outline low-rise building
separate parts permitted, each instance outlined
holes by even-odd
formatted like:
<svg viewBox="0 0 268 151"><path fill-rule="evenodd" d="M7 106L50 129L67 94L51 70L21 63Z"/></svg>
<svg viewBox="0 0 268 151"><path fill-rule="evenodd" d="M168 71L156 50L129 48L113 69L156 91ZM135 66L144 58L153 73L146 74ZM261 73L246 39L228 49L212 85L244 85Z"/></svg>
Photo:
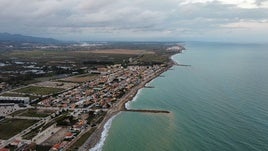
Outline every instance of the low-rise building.
<svg viewBox="0 0 268 151"><path fill-rule="evenodd" d="M30 102L30 98L28 97L14 97L0 96L0 104L3 103L7 104L5 103L23 104L29 104Z"/></svg>

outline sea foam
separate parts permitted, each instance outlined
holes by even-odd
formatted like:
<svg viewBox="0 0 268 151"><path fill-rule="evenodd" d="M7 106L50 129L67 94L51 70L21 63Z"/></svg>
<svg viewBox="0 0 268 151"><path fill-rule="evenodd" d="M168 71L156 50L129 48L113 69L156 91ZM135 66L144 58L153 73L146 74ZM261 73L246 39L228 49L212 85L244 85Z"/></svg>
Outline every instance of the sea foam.
<svg viewBox="0 0 268 151"><path fill-rule="evenodd" d="M131 109L131 103L135 101L136 101L140 94L142 90L143 89L139 89L136 95L134 96L132 100L127 102L126 104L125 102L125 108L127 109Z"/></svg>
<svg viewBox="0 0 268 151"><path fill-rule="evenodd" d="M102 132L100 141L92 148L88 151L102 151L102 149L104 145L104 144L109 132L109 130L111 127L113 119L118 115L119 114L115 115L111 118L105 123L104 128Z"/></svg>
<svg viewBox="0 0 268 151"><path fill-rule="evenodd" d="M180 64L180 62L178 61L179 60L174 57L178 55L176 54L174 55L172 55L171 58L175 63Z"/></svg>

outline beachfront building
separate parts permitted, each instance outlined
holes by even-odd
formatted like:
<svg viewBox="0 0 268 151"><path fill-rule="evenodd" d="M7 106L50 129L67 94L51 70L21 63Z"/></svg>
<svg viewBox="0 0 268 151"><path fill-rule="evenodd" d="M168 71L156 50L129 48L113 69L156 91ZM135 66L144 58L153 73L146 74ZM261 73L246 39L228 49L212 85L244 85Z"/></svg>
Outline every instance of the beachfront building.
<svg viewBox="0 0 268 151"><path fill-rule="evenodd" d="M25 105L30 103L30 98L28 97L14 97L0 96L0 105L3 104L11 104L9 103L18 104L23 104Z"/></svg>

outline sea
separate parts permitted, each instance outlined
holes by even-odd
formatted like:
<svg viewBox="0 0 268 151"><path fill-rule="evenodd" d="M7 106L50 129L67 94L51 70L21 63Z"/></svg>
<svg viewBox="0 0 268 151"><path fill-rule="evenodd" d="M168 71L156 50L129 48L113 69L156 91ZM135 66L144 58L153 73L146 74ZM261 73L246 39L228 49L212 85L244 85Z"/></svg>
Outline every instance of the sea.
<svg viewBox="0 0 268 151"><path fill-rule="evenodd" d="M268 151L268 45L260 44L209 43L189 42L184 45L187 49L183 53L172 56L172 59L178 63L191 66L174 66L169 70L147 84L155 88L145 88L141 89L132 101L127 103L126 106L133 109L158 109L172 112L168 114L121 112L106 123L101 140L92 150L115 151Z"/></svg>

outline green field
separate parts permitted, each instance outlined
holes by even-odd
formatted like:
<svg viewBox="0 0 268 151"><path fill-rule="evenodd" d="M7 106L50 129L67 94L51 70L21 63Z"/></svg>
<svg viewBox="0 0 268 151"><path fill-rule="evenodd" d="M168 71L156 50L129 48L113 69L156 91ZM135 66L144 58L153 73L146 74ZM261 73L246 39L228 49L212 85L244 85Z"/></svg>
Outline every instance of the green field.
<svg viewBox="0 0 268 151"><path fill-rule="evenodd" d="M8 139L13 136L17 134L37 122L36 120L32 120L16 119L6 119L0 122L0 139Z"/></svg>
<svg viewBox="0 0 268 151"><path fill-rule="evenodd" d="M91 74L82 74L84 75L79 75L65 78L61 79L57 80L59 81L64 82L81 83L86 82L93 80L97 77L97 75Z"/></svg>
<svg viewBox="0 0 268 151"><path fill-rule="evenodd" d="M140 56L138 59L138 61L142 64L162 64L166 62L168 62L169 59L168 56L161 55L155 54L147 54Z"/></svg>
<svg viewBox="0 0 268 151"><path fill-rule="evenodd" d="M47 87L31 86L27 86L29 87L25 87L20 89L18 89L13 92L23 93L30 94L43 95L47 95L56 93L64 90L65 89L57 88Z"/></svg>
<svg viewBox="0 0 268 151"><path fill-rule="evenodd" d="M94 127L92 128L87 132L80 137L68 150L69 151L79 150L77 149L81 146L82 146L91 135L95 130L97 128Z"/></svg>
<svg viewBox="0 0 268 151"><path fill-rule="evenodd" d="M41 117L46 117L55 112L51 110L45 110L31 109L27 109L25 110L20 110L13 113L10 115L16 116L20 116L35 117L39 117L43 118Z"/></svg>
<svg viewBox="0 0 268 151"><path fill-rule="evenodd" d="M33 129L28 133L22 136L23 140L24 139L30 140L37 135L40 130L40 128L45 124L41 125L37 127L34 129Z"/></svg>

